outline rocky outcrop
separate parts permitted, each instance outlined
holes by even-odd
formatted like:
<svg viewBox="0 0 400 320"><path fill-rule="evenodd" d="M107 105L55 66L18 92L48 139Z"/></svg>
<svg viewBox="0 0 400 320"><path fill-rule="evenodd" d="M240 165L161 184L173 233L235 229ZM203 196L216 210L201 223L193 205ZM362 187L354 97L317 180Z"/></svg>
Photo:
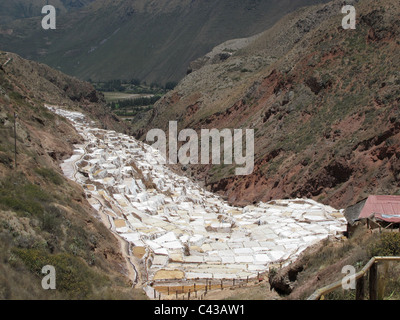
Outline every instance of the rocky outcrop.
<svg viewBox="0 0 400 320"><path fill-rule="evenodd" d="M299 261L277 271L273 271L269 273L269 279L270 289L275 291L282 296L286 296L290 294L293 290L295 286L298 274L304 270L304 267L300 261Z"/></svg>

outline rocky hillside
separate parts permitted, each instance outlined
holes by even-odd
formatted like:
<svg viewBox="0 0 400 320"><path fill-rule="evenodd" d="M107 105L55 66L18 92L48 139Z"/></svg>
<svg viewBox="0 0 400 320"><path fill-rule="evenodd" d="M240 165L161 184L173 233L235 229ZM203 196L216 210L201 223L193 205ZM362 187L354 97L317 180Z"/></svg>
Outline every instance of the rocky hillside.
<svg viewBox="0 0 400 320"><path fill-rule="evenodd" d="M181 81L177 88L159 101L154 110L134 123L137 136L144 140L148 128L160 128L167 131L168 121L179 119L179 129L188 128L251 128L255 130L255 170L250 176L235 176L233 166L191 166L187 173L206 182L209 188L226 195L232 203L241 204L281 198L308 197L336 207L346 207L371 194L395 194L399 192L400 180L400 124L399 95L400 74L397 67L400 61L399 48L400 23L398 2L394 0L374 1L367 0L354 3L357 10L357 30L345 30L341 27L343 1L336 1L300 10L288 16L238 50L229 48L199 61L191 73Z"/></svg>
<svg viewBox="0 0 400 320"><path fill-rule="evenodd" d="M285 14L303 6L328 1L326 0L301 0L261 1L247 0L235 1L229 0L211 1L172 0L166 1L144 0L95 0L90 5L66 12L71 6L66 4L73 1L63 1L64 6L58 5L57 30L43 31L40 22L43 17L37 9L28 9L38 12L34 18L30 13L27 19L17 15L19 19L9 23L4 23L0 28L0 46L5 50L17 53L26 58L43 62L66 73L86 80L90 78L94 80L127 79L138 78L148 83L157 82L163 84L168 81L178 81L185 75L188 63L205 54L215 46L229 39L246 37L259 33L269 27ZM18 0L9 11L21 12L20 5L25 7L35 0ZM89 1L78 1L85 5Z"/></svg>
<svg viewBox="0 0 400 320"><path fill-rule="evenodd" d="M57 299L138 298L142 296L133 290L128 278L124 259L119 250L120 245L113 235L108 231L87 201L83 189L76 184L64 178L58 163L72 154L73 150L72 144L81 142L81 138L66 120L53 114L44 107L44 103L62 105L66 108L93 110L91 114L110 125L116 122L101 115L107 112L100 97L90 85L83 83L37 63L27 61L14 54L0 52L0 173L0 299ZM56 280L57 290L44 291L41 286L43 275L40 270L46 265L53 265L56 269ZM17 149L17 169L14 162L14 113L18 114L16 123Z"/></svg>

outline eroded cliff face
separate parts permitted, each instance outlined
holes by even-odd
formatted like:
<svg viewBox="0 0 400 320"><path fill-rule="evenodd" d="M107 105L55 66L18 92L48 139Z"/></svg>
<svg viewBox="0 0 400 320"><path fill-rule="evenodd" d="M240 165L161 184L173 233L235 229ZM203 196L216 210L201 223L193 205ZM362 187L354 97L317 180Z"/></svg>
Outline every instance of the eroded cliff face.
<svg viewBox="0 0 400 320"><path fill-rule="evenodd" d="M205 182L211 190L224 194L232 203L244 205L253 202L282 198L307 197L338 207L346 207L371 194L396 194L400 185L399 165L400 153L399 73L397 66L400 62L399 47L399 8L394 1L388 0L379 2L367 1L356 3L357 15L357 30L344 30L341 25L342 18L340 1L301 10L295 14L287 16L275 26L225 60L207 64L198 70L191 73L171 92L161 99L154 110L134 124L137 136L144 140L149 128L159 128L167 130L168 121L178 120L179 129L190 128L198 131L203 128L250 128L255 130L255 168L252 174L247 176L234 176L232 166L194 165L188 167L187 174Z"/></svg>

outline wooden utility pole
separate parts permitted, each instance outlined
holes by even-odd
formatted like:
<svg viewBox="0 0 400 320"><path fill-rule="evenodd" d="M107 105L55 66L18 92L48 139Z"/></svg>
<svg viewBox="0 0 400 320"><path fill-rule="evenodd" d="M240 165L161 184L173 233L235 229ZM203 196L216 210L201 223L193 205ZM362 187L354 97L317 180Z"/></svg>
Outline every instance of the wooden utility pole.
<svg viewBox="0 0 400 320"><path fill-rule="evenodd" d="M14 145L15 161L15 169L17 169L17 142L16 125L16 121L17 115L14 111Z"/></svg>

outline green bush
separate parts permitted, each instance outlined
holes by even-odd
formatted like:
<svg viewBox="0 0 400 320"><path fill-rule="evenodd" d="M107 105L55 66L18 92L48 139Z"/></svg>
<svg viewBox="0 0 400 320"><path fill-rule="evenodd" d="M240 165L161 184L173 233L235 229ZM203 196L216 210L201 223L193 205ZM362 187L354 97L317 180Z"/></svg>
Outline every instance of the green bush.
<svg viewBox="0 0 400 320"><path fill-rule="evenodd" d="M13 160L5 153L1 152L1 149L0 151L0 163L4 164L6 167L11 168L13 167Z"/></svg>
<svg viewBox="0 0 400 320"><path fill-rule="evenodd" d="M65 294L72 299L81 299L90 298L90 296L94 294L96 288L91 285L95 283L97 287L102 287L110 280L105 277L98 274L89 268L81 259L66 253L61 253L52 255L42 250L32 249L21 249L13 249L13 253L22 260L29 270L42 279L44 276L41 271L44 266L51 265L55 267L56 273L56 289Z"/></svg>
<svg viewBox="0 0 400 320"><path fill-rule="evenodd" d="M51 206L47 206L49 207L46 207L44 212L39 217L41 229L50 233L56 235L60 233L61 217L61 216L57 210L57 209Z"/></svg>
<svg viewBox="0 0 400 320"><path fill-rule="evenodd" d="M34 170L36 171L35 172L47 180L51 182L56 185L60 185L63 183L63 179L61 177L58 173L51 169L45 168L38 168Z"/></svg>
<svg viewBox="0 0 400 320"><path fill-rule="evenodd" d="M38 186L30 183L22 184L22 186L19 182L15 182L8 180L3 182L0 186L0 208L6 209L10 209L18 213L25 215L40 216L44 211L43 204L51 200L50 196Z"/></svg>
<svg viewBox="0 0 400 320"><path fill-rule="evenodd" d="M40 229L55 235L60 234L60 227L62 223L62 213L59 208L53 205L54 199L51 194L42 189L40 186L16 179L14 180L4 179L0 185L0 209L15 211L20 216L36 218L39 221Z"/></svg>
<svg viewBox="0 0 400 320"><path fill-rule="evenodd" d="M400 254L400 233L398 232L390 232L386 233L382 233L378 242L371 246L370 251L372 256L399 256Z"/></svg>
<svg viewBox="0 0 400 320"><path fill-rule="evenodd" d="M10 209L18 213L26 214L36 216L42 213L43 213L43 206L39 203L35 201L28 201L24 199L19 197L15 197L11 195L0 195L0 207L2 207L5 209Z"/></svg>

